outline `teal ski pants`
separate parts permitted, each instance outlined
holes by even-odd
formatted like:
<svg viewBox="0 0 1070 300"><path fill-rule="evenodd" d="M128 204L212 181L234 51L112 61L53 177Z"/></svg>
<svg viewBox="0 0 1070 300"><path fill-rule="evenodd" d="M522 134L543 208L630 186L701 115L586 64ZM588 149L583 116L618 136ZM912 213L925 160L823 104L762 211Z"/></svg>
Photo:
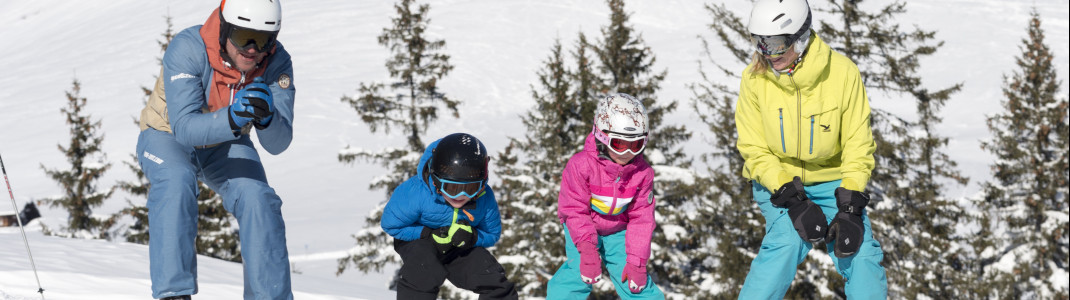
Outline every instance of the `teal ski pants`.
<svg viewBox="0 0 1070 300"><path fill-rule="evenodd" d="M198 290L196 281L197 271L195 241L198 231L198 180L202 181L223 198L225 207L238 221L244 272L244 299L293 299L284 224L281 212L282 200L268 184L259 156L248 135L243 135L240 139L201 149L179 144L171 134L150 128L140 132L137 148L138 161L151 185L148 193L150 274L153 298L196 294Z"/></svg>
<svg viewBox="0 0 1070 300"><path fill-rule="evenodd" d="M785 208L774 207L770 202L771 192L756 181L752 182L754 196L766 221L766 233L757 256L753 261L738 299L783 299L797 271L797 266L803 262L813 245L803 240L796 231ZM848 299L887 299L887 281L884 268L880 265L883 255L880 244L873 237L868 212L862 216L864 227L863 242L858 252L848 258L839 258L834 255L832 243L827 243L828 253L832 259L838 272L846 281L845 292ZM834 193L841 180L836 180L804 187L807 196L822 209L827 221L831 221L838 210Z"/></svg>
<svg viewBox="0 0 1070 300"><path fill-rule="evenodd" d="M605 267L608 272L608 279L614 286L617 293L622 300L639 299L665 299L665 295L654 283L649 274L647 276L647 285L640 293L635 294L630 291L626 283L621 283L621 276L626 263L625 240L626 230L604 236L598 236L598 248ZM548 283L547 299L586 299L592 289L592 285L584 283L581 279L580 271L580 255L569 234L567 226L563 235L567 238L565 243L567 259L565 263L561 266Z"/></svg>

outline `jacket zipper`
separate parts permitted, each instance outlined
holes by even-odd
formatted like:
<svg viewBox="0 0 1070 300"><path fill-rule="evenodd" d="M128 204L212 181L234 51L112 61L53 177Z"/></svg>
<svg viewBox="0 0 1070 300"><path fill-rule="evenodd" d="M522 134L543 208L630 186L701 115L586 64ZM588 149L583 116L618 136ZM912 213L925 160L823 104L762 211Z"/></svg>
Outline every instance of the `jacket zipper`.
<svg viewBox="0 0 1070 300"><path fill-rule="evenodd" d="M780 127L780 131L782 146L782 150L785 154L787 153L786 149L785 138L784 128L783 113L783 108L778 109L779 113Z"/></svg>
<svg viewBox="0 0 1070 300"><path fill-rule="evenodd" d="M614 182L613 194L613 198L611 206L609 208L609 215L614 215L614 211L616 210L617 199L619 186L619 183L621 179L621 171L618 171L617 177Z"/></svg>
<svg viewBox="0 0 1070 300"><path fill-rule="evenodd" d="M798 124L797 137L798 137L797 144L797 153L801 166L801 172L800 176L802 181L805 183L806 182L805 169L806 171L805 162L801 157L801 144L802 134L801 130L802 124L802 105L801 92L797 84L794 80L793 73L789 73L788 76L792 84L795 89L797 101L797 120Z"/></svg>

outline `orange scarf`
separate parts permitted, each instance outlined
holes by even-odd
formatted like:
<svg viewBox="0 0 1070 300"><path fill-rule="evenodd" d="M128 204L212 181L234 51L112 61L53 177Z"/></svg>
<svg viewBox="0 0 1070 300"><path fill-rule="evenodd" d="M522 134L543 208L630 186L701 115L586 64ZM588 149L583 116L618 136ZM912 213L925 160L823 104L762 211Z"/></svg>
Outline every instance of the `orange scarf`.
<svg viewBox="0 0 1070 300"><path fill-rule="evenodd" d="M242 82L242 73L237 69L232 67L224 59L219 41L220 29L220 13L218 7L206 21L200 30L200 34L206 46L206 50L209 62L214 71L210 85L208 104L209 110L213 112L229 106L232 97L231 88L237 91L254 78L263 75L268 63L268 57L276 51L273 46L268 55L256 68L246 75L246 80Z"/></svg>

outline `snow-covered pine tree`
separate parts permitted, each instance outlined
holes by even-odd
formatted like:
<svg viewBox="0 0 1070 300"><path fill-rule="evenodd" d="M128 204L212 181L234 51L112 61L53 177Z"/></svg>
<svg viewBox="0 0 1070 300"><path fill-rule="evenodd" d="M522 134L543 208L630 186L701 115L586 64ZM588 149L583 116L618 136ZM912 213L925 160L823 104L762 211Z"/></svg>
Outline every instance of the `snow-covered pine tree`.
<svg viewBox="0 0 1070 300"><path fill-rule="evenodd" d="M340 151L338 159L344 163L351 163L356 160L363 159L380 164L387 169L387 174L377 178L369 185L371 189L384 190L386 198L372 210L366 220L366 227L353 235L357 244L347 256L338 260L337 274L341 274L352 265L362 272L380 271L386 263L400 263L400 259L392 247L393 239L381 229L380 222L383 209L394 189L404 181L415 174L419 158L427 146L422 136L433 122L438 119L440 111L444 109L456 118L460 116L456 106L461 102L449 98L438 88L437 83L451 71L453 66L449 64L449 56L439 51L446 46L445 40L429 40L426 33L430 21L428 17L430 8L428 4L417 5L414 0L402 0L394 6L398 15L391 19L394 27L384 28L378 39L379 44L391 50L392 55L385 65L394 81L389 83L361 83L356 97L343 96L341 101L352 106L373 133L381 129L386 133L398 129L406 135L406 145L399 148L388 148L374 151L348 146Z"/></svg>
<svg viewBox="0 0 1070 300"><path fill-rule="evenodd" d="M532 85L532 95L536 103L521 119L525 126L524 135L520 137L510 137L510 143L498 156L496 163L496 173L502 183L494 186L502 216L504 233L494 252L506 269L508 278L517 284L518 292L525 297L545 297L547 282L565 261L564 240L562 226L557 216L557 203L563 169L566 161L581 149L585 137L590 131L590 121L585 116L592 114L595 104L589 97L578 97L572 79L576 73L570 72L567 67L561 44L558 40L551 49L551 53L538 73L539 85ZM574 53L581 65L587 59L584 46L580 43Z"/></svg>
<svg viewBox="0 0 1070 300"><path fill-rule="evenodd" d="M869 207L874 234L885 252L884 262L889 282L889 296L896 298L967 298L967 283L976 279L968 271L969 254L959 247L967 243L964 234L957 232L956 225L971 220L957 201L942 195L946 183L966 184L967 178L956 171L956 164L945 151L948 139L939 135L936 128L942 120L937 116L952 94L960 90L961 84L933 90L924 87L918 71L923 57L933 55L944 43L933 40L936 31L902 29L893 21L906 12L906 2L900 1L880 5L871 11L860 1L829 0L827 8L815 10L832 14L836 19L820 20L820 34L823 39L858 65L872 105L879 108L881 98L896 100L893 96L908 95L915 99L917 118L914 122L877 108L873 109L871 120L877 145L875 156L877 164L867 189L874 198ZM829 263L823 275L830 281L824 286L842 296L842 280Z"/></svg>
<svg viewBox="0 0 1070 300"><path fill-rule="evenodd" d="M57 182L63 188L63 195L55 198L42 199L41 202L52 207L61 207L69 213L66 226L61 228L62 232L54 232L47 230L50 234L61 235L66 237L112 239L109 230L116 220L112 217L102 217L93 214L93 209L101 206L105 200L111 196L116 187L109 187L98 191L97 182L111 166L101 148L104 135L99 132L101 121L92 121L90 115L83 112L87 102L86 98L80 96L80 82L74 78L71 90L66 92L67 107L61 109L69 126L70 140L68 146L56 145L65 156L70 164L70 169L48 169L42 163L41 167L49 177Z"/></svg>
<svg viewBox="0 0 1070 300"><path fill-rule="evenodd" d="M692 270L680 267L694 264L692 257L705 250L702 245L693 241L705 237L696 237L707 233L690 231L685 225L692 219L710 217L697 214L695 200L701 192L695 183L696 175L690 168L692 160L683 153L681 145L692 136L683 125L669 125L664 122L677 107L676 100L659 99L657 94L668 71L656 71L654 66L656 59L651 49L629 22L629 14L625 10L623 0L606 0L610 10L610 24L601 28L601 36L591 48L596 55L598 64L596 69L601 79L601 86L595 88L603 93L620 92L629 94L642 101L647 110L650 141L643 155L656 171L654 191L657 200L656 215L657 224L651 245L652 253L647 267L660 288L669 295L692 287L678 279L688 278ZM615 294L610 285L598 285L592 295L596 298Z"/></svg>
<svg viewBox="0 0 1070 300"><path fill-rule="evenodd" d="M1068 271L1068 231L1068 167L1067 163L1068 141L1068 101L1057 94L1062 84L1052 63L1053 55L1045 43L1039 14L1034 8L1028 27L1028 38L1022 40L1021 55L1016 58L1017 71L1004 78L1002 111L987 117L987 123L993 138L982 143L982 148L995 155L994 180L984 184L985 197L980 203L992 216L991 223L978 239L994 242L980 244L979 252L983 254L982 268L987 276L988 297L1018 299L1027 298L1064 299L1070 296L1066 275Z"/></svg>
<svg viewBox="0 0 1070 300"><path fill-rule="evenodd" d="M707 60L712 66L712 71L707 71L703 61L698 61L702 82L694 83L689 86L693 94L691 107L707 127L709 135L706 139L711 151L700 156L707 168L708 177L699 178L698 184L710 187L704 190L704 195L696 199L701 214L705 217L692 220L689 232L701 232L708 233L696 237L705 249L692 258L690 279L694 289L682 291L703 298L736 298L747 274L751 260L756 256L764 236L764 221L753 200L750 181L740 175L743 165L743 160L736 147L737 133L735 123L735 103L739 93L738 84L732 85L725 82L740 82L739 71L745 67L754 50L748 39L749 35L743 20L722 4L716 5L708 4L705 8L710 14L710 27L724 49L729 52L734 60L720 63L714 59L707 38L702 39ZM715 79L715 74L722 74L733 80L727 81Z"/></svg>

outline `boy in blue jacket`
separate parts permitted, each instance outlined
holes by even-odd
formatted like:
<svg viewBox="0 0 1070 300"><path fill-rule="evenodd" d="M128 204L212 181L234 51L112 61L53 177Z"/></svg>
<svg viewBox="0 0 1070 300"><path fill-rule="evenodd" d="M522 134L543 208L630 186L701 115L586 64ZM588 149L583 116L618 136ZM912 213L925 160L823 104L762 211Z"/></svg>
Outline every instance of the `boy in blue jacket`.
<svg viewBox="0 0 1070 300"><path fill-rule="evenodd" d="M381 222L382 229L394 238L394 247L403 261L397 285L397 299L435 299L442 283L447 279L456 286L478 293L481 299L519 299L514 284L506 279L504 269L485 247L493 246L501 236L501 221L494 193L487 184L489 160L485 146L472 135L456 132L430 144L422 155L415 175L404 182L395 189L384 210Z"/></svg>

